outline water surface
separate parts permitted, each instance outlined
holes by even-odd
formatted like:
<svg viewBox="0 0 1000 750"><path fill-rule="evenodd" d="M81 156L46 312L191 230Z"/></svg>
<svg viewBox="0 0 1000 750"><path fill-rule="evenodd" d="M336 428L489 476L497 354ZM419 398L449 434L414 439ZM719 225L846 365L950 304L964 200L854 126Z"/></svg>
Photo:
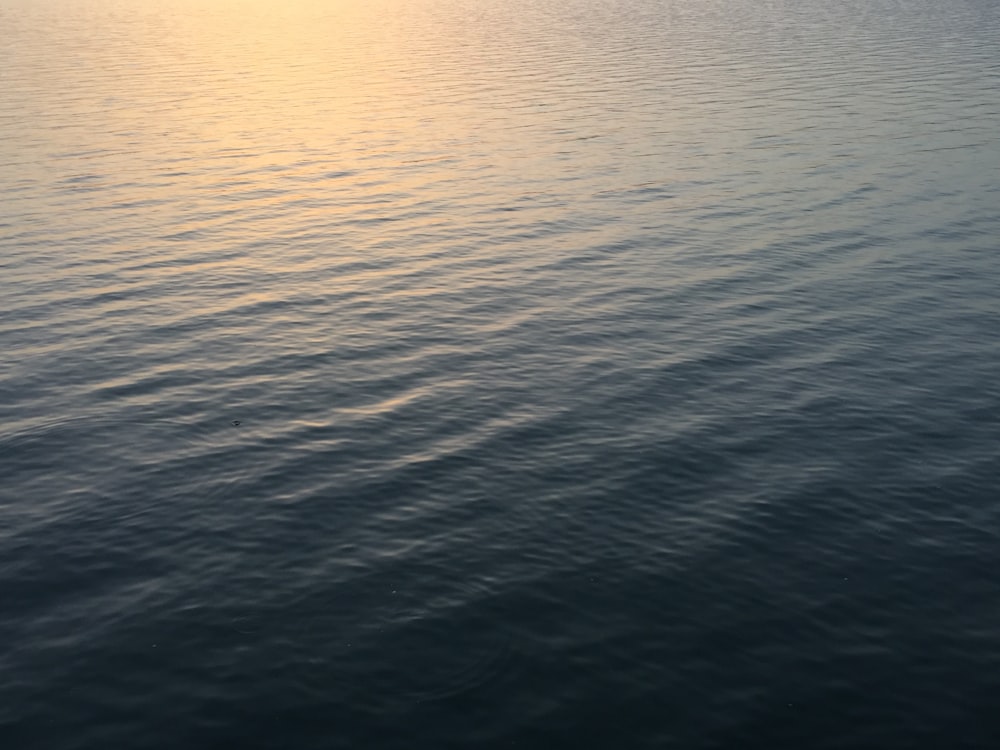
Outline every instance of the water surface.
<svg viewBox="0 0 1000 750"><path fill-rule="evenodd" d="M11 0L0 8L0 734L8 748L752 748L992 748L998 733L1000 566L1000 307L1000 188L1000 8L987 1L594 0L220 1Z"/></svg>

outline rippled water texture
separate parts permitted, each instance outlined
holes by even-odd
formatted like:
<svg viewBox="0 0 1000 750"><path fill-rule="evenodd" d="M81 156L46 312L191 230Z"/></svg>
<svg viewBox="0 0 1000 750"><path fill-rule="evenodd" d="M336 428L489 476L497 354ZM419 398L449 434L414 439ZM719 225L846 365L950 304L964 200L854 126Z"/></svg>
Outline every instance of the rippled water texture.
<svg viewBox="0 0 1000 750"><path fill-rule="evenodd" d="M1000 304L1000 6L987 0L802 0L316 0L9 0L0 6L0 734L4 749L351 748L943 750L997 747L1000 686Z"/></svg>

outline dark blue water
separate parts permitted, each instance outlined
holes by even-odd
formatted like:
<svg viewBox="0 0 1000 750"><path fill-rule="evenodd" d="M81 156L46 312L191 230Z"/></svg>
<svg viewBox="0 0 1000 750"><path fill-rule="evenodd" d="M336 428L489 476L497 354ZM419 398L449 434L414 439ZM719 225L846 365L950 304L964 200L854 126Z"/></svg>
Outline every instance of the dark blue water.
<svg viewBox="0 0 1000 750"><path fill-rule="evenodd" d="M985 0L818 3L739 0L417 0L410 2L11 0L0 11L0 747L21 750L228 748L531 749L625 748L874 750L995 748L1000 732L1000 356L1000 6Z"/></svg>

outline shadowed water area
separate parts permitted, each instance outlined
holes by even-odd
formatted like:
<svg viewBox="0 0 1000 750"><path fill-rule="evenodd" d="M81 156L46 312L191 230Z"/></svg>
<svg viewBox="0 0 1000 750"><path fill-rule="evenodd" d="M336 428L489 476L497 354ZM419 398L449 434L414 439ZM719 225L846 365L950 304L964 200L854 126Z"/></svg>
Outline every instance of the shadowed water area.
<svg viewBox="0 0 1000 750"><path fill-rule="evenodd" d="M606 0L134 0L9 0L0 5L0 738L4 750L397 749L959 750L997 747L1000 661L1000 6L988 0Z"/></svg>

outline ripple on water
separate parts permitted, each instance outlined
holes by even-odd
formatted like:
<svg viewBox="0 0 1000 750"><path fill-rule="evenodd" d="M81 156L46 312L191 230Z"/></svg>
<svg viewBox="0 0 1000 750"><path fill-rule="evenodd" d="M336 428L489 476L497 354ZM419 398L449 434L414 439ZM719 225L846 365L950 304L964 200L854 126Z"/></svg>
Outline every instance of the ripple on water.
<svg viewBox="0 0 1000 750"><path fill-rule="evenodd" d="M443 700L474 691L494 689L512 676L517 667L516 646L498 604L498 596L487 586L447 576L414 580L410 585L392 590L380 614L359 633L358 641L348 646L358 652L353 671L354 696L372 713L403 711L418 704Z"/></svg>

